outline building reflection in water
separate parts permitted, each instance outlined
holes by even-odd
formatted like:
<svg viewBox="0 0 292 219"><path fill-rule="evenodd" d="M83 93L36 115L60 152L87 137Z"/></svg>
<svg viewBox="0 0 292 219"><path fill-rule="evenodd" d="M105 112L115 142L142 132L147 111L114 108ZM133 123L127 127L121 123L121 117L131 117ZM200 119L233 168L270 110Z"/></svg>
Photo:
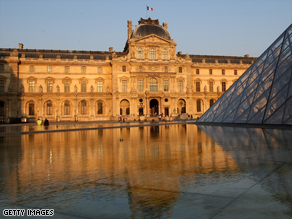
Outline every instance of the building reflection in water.
<svg viewBox="0 0 292 219"><path fill-rule="evenodd" d="M203 176L204 180L208 180L211 173L216 173L217 181L225 175L220 173L236 174L240 169L239 164L244 162L245 156L226 152L225 143L235 150L240 150L244 147L253 148L259 158L266 159L267 154L261 154L257 145L258 141L274 142L267 144L275 148L279 139L272 135L283 135L291 141L291 137L280 131L271 132L267 138L267 133L260 130L227 130L223 128L214 130L193 125L170 125L168 126L161 126L126 128L38 134L34 135L8 136L0 140L0 186L1 196L0 201L6 200L5 203L17 203L21 205L44 202L43 197L48 199L58 197L58 201L63 200L61 205L76 203L85 198L100 199L107 201L120 198L125 195L128 199L127 204L133 217L148 216L159 217L163 215L171 215L173 206L178 199L183 188L194 187L199 187L201 182L198 178ZM204 132L217 134L211 138ZM254 132L258 135L249 135L248 132ZM42 207L51 206L43 203Z"/></svg>
<svg viewBox="0 0 292 219"><path fill-rule="evenodd" d="M220 126L199 126L199 127L201 129L215 141L234 158L234 160L238 165L238 169L244 169L244 171L249 173L251 178L260 183L262 187L266 189L275 199L288 206L291 209L286 213L292 217L292 168L292 129L273 129L251 128L232 127Z"/></svg>

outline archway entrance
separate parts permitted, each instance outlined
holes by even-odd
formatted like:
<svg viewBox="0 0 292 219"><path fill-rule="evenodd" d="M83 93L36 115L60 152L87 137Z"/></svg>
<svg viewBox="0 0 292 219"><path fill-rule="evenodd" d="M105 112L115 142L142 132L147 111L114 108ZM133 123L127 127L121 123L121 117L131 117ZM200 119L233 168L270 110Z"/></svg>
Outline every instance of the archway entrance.
<svg viewBox="0 0 292 219"><path fill-rule="evenodd" d="M130 115L130 105L129 101L124 99L124 101L123 99L120 103L120 115Z"/></svg>
<svg viewBox="0 0 292 219"><path fill-rule="evenodd" d="M186 103L184 99L179 99L177 105L177 110L178 114L181 114L186 113Z"/></svg>
<svg viewBox="0 0 292 219"><path fill-rule="evenodd" d="M159 111L158 104L159 106L158 101L159 100L153 99L150 101L150 116L154 116L158 115Z"/></svg>

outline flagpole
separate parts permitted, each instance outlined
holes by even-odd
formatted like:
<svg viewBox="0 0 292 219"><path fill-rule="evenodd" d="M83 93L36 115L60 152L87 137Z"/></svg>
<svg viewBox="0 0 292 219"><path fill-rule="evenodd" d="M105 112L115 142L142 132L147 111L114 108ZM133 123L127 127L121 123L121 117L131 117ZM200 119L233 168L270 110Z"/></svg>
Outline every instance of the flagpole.
<svg viewBox="0 0 292 219"><path fill-rule="evenodd" d="M147 3L146 5L146 20L147 18Z"/></svg>

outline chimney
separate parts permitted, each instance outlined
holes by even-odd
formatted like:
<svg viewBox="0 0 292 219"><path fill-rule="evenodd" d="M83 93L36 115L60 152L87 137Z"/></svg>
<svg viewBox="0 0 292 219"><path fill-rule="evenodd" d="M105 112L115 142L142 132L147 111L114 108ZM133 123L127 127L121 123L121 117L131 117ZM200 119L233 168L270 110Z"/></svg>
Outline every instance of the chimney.
<svg viewBox="0 0 292 219"><path fill-rule="evenodd" d="M112 52L113 51L113 47L109 47L109 52Z"/></svg>
<svg viewBox="0 0 292 219"><path fill-rule="evenodd" d="M19 43L19 49L23 49L23 44L21 43Z"/></svg>
<svg viewBox="0 0 292 219"><path fill-rule="evenodd" d="M248 58L249 56L249 54L246 54L244 57Z"/></svg>
<svg viewBox="0 0 292 219"><path fill-rule="evenodd" d="M163 27L166 29L168 29L168 24L164 22L163 23Z"/></svg>
<svg viewBox="0 0 292 219"><path fill-rule="evenodd" d="M132 21L130 20L128 20L128 39L130 39L132 35Z"/></svg>

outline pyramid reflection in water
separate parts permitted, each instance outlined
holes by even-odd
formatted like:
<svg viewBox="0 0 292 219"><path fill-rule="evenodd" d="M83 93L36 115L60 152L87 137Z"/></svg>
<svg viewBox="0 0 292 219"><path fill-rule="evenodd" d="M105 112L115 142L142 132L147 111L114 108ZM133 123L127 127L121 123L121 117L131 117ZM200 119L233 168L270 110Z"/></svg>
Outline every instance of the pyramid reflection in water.
<svg viewBox="0 0 292 219"><path fill-rule="evenodd" d="M258 59L218 100L197 122L210 123L236 123L259 124L292 124L292 23L277 39Z"/></svg>

